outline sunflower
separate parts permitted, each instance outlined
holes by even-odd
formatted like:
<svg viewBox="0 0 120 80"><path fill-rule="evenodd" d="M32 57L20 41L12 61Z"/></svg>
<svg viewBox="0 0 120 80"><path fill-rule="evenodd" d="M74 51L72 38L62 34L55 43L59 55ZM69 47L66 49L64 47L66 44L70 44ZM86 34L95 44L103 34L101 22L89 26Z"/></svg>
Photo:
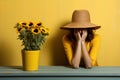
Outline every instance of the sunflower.
<svg viewBox="0 0 120 80"><path fill-rule="evenodd" d="M25 28L21 27L17 29L17 33L18 31L19 33L23 31L24 29L25 31Z"/></svg>
<svg viewBox="0 0 120 80"><path fill-rule="evenodd" d="M31 27L31 32L34 34L39 34L40 32L39 28L33 27L32 29Z"/></svg>
<svg viewBox="0 0 120 80"><path fill-rule="evenodd" d="M28 26L33 27L34 25L34 23L33 22L29 22Z"/></svg>
<svg viewBox="0 0 120 80"><path fill-rule="evenodd" d="M27 23L25 22L20 23L23 25L27 25Z"/></svg>
<svg viewBox="0 0 120 80"><path fill-rule="evenodd" d="M21 26L23 26L27 25L27 22L19 22L20 27Z"/></svg>
<svg viewBox="0 0 120 80"><path fill-rule="evenodd" d="M41 26L43 24L40 22L36 24L38 25L36 26Z"/></svg>
<svg viewBox="0 0 120 80"><path fill-rule="evenodd" d="M49 29L44 27L41 27L40 30L42 34L49 34Z"/></svg>
<svg viewBox="0 0 120 80"><path fill-rule="evenodd" d="M27 22L23 22L22 21L21 26L27 30L29 30L29 27Z"/></svg>

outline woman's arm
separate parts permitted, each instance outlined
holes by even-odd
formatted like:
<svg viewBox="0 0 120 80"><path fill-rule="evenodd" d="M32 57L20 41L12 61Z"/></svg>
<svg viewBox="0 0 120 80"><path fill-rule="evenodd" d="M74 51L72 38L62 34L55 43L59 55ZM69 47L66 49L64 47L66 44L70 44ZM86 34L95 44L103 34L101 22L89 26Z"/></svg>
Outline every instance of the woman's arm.
<svg viewBox="0 0 120 80"><path fill-rule="evenodd" d="M72 59L72 66L75 68L79 68L81 57L81 42L79 40L76 44L75 52Z"/></svg>
<svg viewBox="0 0 120 80"><path fill-rule="evenodd" d="M78 39L79 35L78 37L76 33L76 38L77 36L76 40L77 38L75 49L74 51L72 48L71 40L70 42L67 38L67 35L64 35L62 39L64 50L65 48L65 53L70 65L74 67L75 68L79 68L80 63L81 51L81 43L79 37Z"/></svg>
<svg viewBox="0 0 120 80"><path fill-rule="evenodd" d="M75 31L74 34L76 38L76 44L74 54L72 60L72 66L75 68L79 68L80 63L81 59L81 37L79 32L77 31Z"/></svg>
<svg viewBox="0 0 120 80"><path fill-rule="evenodd" d="M86 68L91 68L92 66L92 61L86 48L85 42L83 40L81 44L82 46L82 53L85 65Z"/></svg>
<svg viewBox="0 0 120 80"><path fill-rule="evenodd" d="M92 66L92 61L90 57L85 44L85 40L87 36L87 31L83 31L82 39L81 43L82 53L85 65L86 68L91 68Z"/></svg>

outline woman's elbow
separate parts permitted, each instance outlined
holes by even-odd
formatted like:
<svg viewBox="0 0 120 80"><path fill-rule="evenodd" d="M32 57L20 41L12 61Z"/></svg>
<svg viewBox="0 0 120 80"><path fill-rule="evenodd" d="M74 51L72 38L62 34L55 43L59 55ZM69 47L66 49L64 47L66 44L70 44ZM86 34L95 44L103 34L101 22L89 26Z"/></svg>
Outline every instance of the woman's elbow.
<svg viewBox="0 0 120 80"><path fill-rule="evenodd" d="M87 64L85 68L90 69L92 68L92 62L88 63L90 64Z"/></svg>
<svg viewBox="0 0 120 80"><path fill-rule="evenodd" d="M85 67L87 68L85 69L91 69L93 67L90 65Z"/></svg>
<svg viewBox="0 0 120 80"><path fill-rule="evenodd" d="M76 69L80 68L79 67L79 65L73 61L71 61L71 66Z"/></svg>
<svg viewBox="0 0 120 80"><path fill-rule="evenodd" d="M78 69L80 67L77 65L73 65L72 64L73 68Z"/></svg>

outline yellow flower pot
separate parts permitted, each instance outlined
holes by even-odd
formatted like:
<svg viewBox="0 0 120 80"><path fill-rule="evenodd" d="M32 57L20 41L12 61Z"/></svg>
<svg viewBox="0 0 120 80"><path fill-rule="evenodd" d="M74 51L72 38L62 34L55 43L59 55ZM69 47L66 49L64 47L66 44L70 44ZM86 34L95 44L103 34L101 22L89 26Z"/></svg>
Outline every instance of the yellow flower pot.
<svg viewBox="0 0 120 80"><path fill-rule="evenodd" d="M39 60L40 50L32 51L23 50L22 53L22 58L23 66L23 70L28 71L33 71L38 70L39 64Z"/></svg>

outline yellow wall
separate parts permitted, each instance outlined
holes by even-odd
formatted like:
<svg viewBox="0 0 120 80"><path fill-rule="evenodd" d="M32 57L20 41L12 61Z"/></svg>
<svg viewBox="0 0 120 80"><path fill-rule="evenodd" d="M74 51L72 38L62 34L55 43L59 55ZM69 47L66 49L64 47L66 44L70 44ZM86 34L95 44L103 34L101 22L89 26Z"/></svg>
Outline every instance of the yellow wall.
<svg viewBox="0 0 120 80"><path fill-rule="evenodd" d="M61 40L61 38L65 32L58 28L71 20L71 18L73 10L78 9L85 9L89 10L91 14L91 18L93 23L99 24L103 27L101 29L96 32L101 35L102 43L101 41L101 46L98 57L99 63L102 66L120 66L120 61L119 63L120 57L120 9L119 11L120 5L120 0L0 0L0 65L21 65L21 52L20 52L22 48L21 45L21 41L17 40L17 35L14 28L13 27L16 23L22 20L29 21L42 21L46 27L50 28L51 32L45 43L42 47L40 61L40 65L63 65L67 64L67 61L64 52Z"/></svg>

